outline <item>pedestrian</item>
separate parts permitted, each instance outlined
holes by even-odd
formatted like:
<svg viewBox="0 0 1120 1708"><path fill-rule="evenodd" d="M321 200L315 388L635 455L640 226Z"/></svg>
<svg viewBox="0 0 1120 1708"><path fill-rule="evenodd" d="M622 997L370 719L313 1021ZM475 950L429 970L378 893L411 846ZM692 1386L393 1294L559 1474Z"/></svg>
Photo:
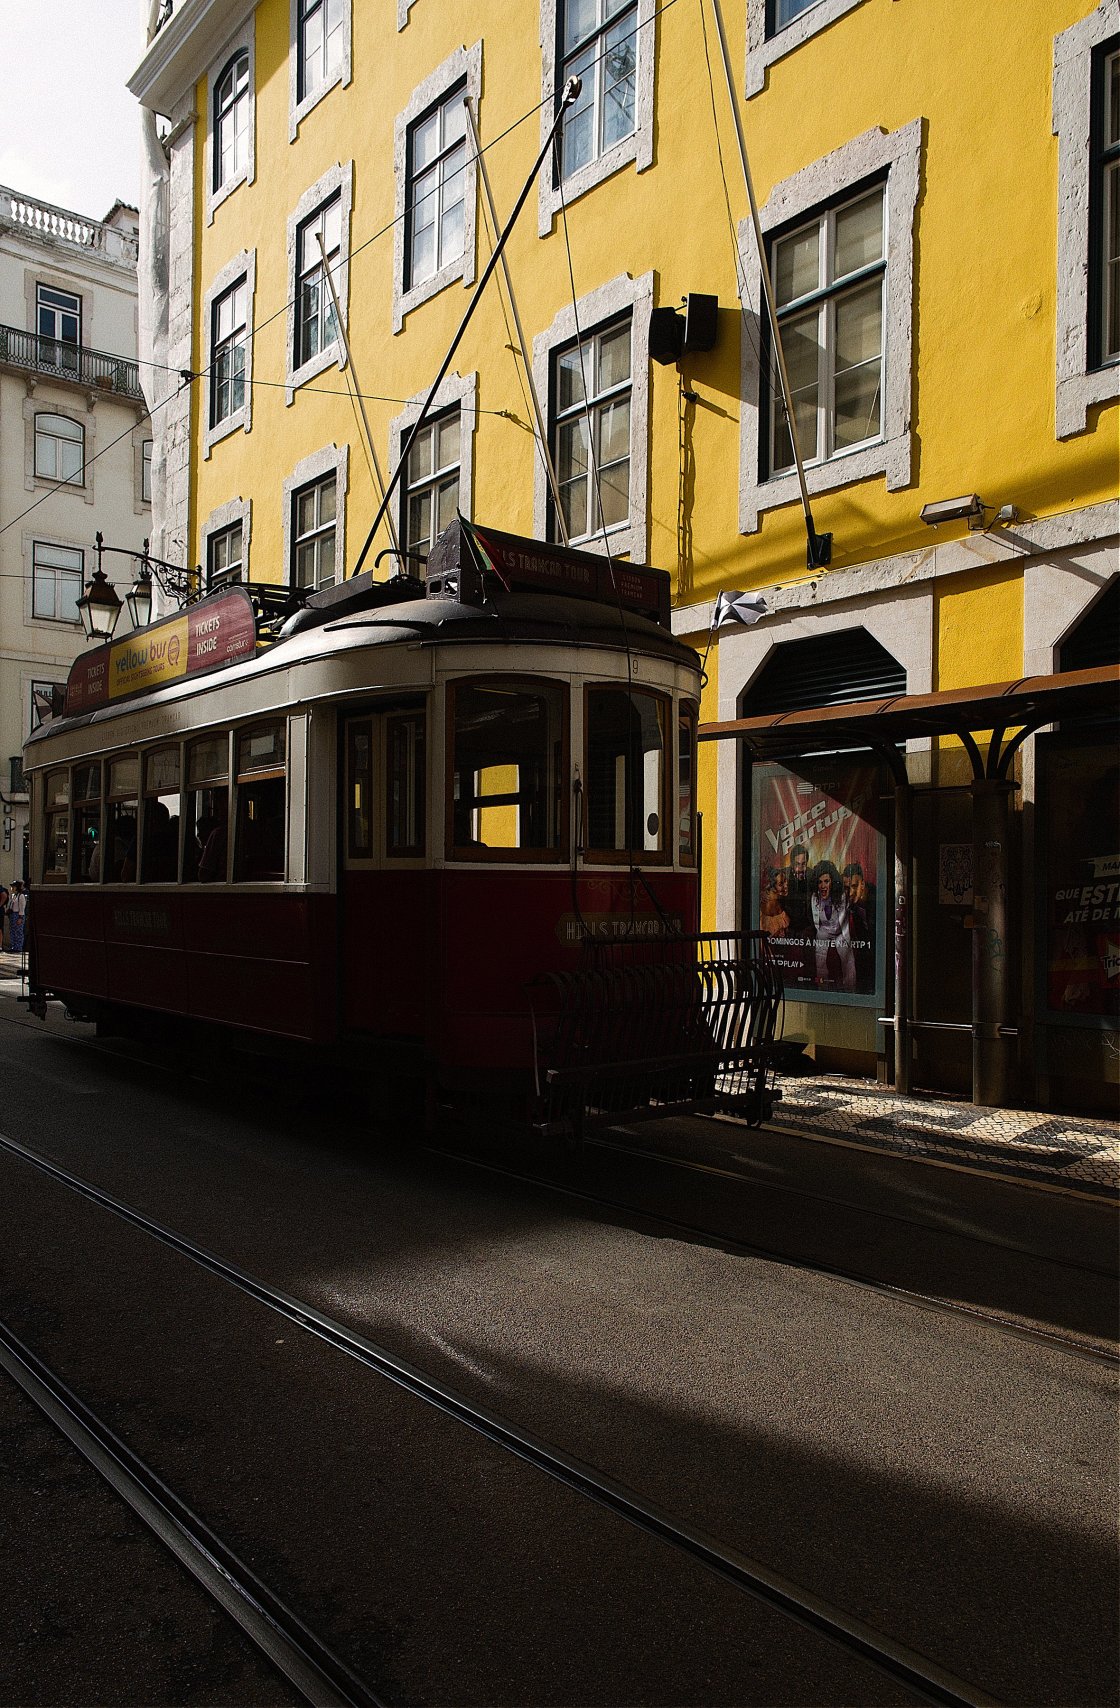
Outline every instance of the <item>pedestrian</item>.
<svg viewBox="0 0 1120 1708"><path fill-rule="evenodd" d="M11 896L11 891L7 885L0 883L0 952L4 947L5 934L8 928L8 913Z"/></svg>
<svg viewBox="0 0 1120 1708"><path fill-rule="evenodd" d="M24 938L28 901L22 881L16 878L13 883L11 897L8 910L11 938L11 952L22 954L24 946Z"/></svg>

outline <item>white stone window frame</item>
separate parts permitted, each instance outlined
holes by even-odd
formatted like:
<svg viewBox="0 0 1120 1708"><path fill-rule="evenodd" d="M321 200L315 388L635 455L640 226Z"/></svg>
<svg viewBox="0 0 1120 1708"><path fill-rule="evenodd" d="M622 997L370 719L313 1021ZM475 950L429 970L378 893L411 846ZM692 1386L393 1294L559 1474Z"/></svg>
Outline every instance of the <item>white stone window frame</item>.
<svg viewBox="0 0 1120 1708"><path fill-rule="evenodd" d="M240 522L242 529L242 581L249 581L250 548L252 517L252 500L238 496L222 504L210 512L199 532L199 552L203 586L208 586L209 572L210 540Z"/></svg>
<svg viewBox="0 0 1120 1708"><path fill-rule="evenodd" d="M94 504L94 491L96 444L96 394L91 394L87 407L81 407L70 393L61 403L38 396L38 386L33 383L24 401L25 441L24 486L28 492L41 491L68 493L81 498L87 504ZM35 417L44 414L58 415L78 425L83 430L83 478L81 482L59 482L37 474L35 468Z"/></svg>
<svg viewBox="0 0 1120 1708"><path fill-rule="evenodd" d="M647 552L649 463L650 395L649 324L653 307L654 277L652 272L634 278L625 273L562 309L557 314L548 330L533 339L533 372L538 397L548 401L547 416L552 431L551 376L553 352L576 341L577 334L583 342L600 327L630 311L631 330L630 519L607 530L606 543L601 533L580 542L580 549L628 557L635 562L645 561ZM534 536L546 540L551 496L546 472L538 449L534 459Z"/></svg>
<svg viewBox="0 0 1120 1708"><path fill-rule="evenodd" d="M24 623L31 628L44 624L53 629L81 636L82 626L80 614L73 620L61 617L42 617L34 615L34 575L35 569L34 548L38 544L78 553L82 559L80 597L94 568L94 551L82 542L38 530L23 533L24 579ZM131 585L131 578L117 590L123 602L127 586ZM110 582L114 580L113 574L107 571Z"/></svg>
<svg viewBox="0 0 1120 1708"><path fill-rule="evenodd" d="M404 110L396 117L394 138L395 210L392 322L394 334L402 332L406 316L447 287L461 281L466 288L474 285L476 274L477 190L478 167L471 150L470 129L468 125L465 144L467 160L464 172L464 252L426 280L406 289L404 284L407 246L408 143L410 129L428 110L440 104L457 83L464 82L463 96L469 98L477 123L482 90L482 40L470 47L457 49L414 89Z"/></svg>
<svg viewBox="0 0 1120 1708"><path fill-rule="evenodd" d="M1056 372L1055 437L1061 441L1086 431L1090 407L1120 398L1120 364L1114 362L1096 369L1089 369L1089 312L1091 68L1093 52L1118 33L1116 0L1103 0L1091 14L1055 37L1052 95L1052 130L1058 141L1058 190L1056 278Z"/></svg>
<svg viewBox="0 0 1120 1708"><path fill-rule="evenodd" d="M300 226L339 191L340 195L340 216L341 244L339 258L331 274L338 300L342 325L348 329L351 226L353 195L353 160L332 167L302 195L287 223L288 298L286 316L286 405L291 405L298 388L334 364L341 370L346 366L345 348L339 336L298 367L294 365L298 311L298 234Z"/></svg>
<svg viewBox="0 0 1120 1708"><path fill-rule="evenodd" d="M856 192L863 183L885 175L885 295L883 356L882 431L880 439L805 467L806 484L811 496L874 477L885 476L889 492L906 487L911 482L912 352L915 305L914 230L921 175L923 119L918 118L896 131L871 130L776 185L759 216L765 234L807 218L835 198ZM763 411L768 407L769 393L760 369L761 324L754 314L742 323L739 533L757 533L762 513L800 500L796 468L765 479L760 474ZM745 219L738 228L746 300L763 304L761 270L752 225Z"/></svg>
<svg viewBox="0 0 1120 1708"><path fill-rule="evenodd" d="M748 99L765 90L770 66L798 48L860 5L865 0L818 0L787 24L770 34L768 26L769 0L747 0L747 46L745 91Z"/></svg>
<svg viewBox="0 0 1120 1708"><path fill-rule="evenodd" d="M206 97L206 128L204 155L206 221L208 226L213 224L216 210L242 184L255 182L256 96L255 11L248 18L240 31L229 39L215 61L207 80ZM248 53L248 97L249 105L248 150L245 165L218 188L214 188L215 106L218 85L233 59L242 53Z"/></svg>
<svg viewBox="0 0 1120 1708"><path fill-rule="evenodd" d="M333 443L301 460L283 484L283 545L284 587L293 588L293 552L294 540L293 517L293 498L299 490L334 473L336 485L335 547L336 584L347 578L345 550L346 520L346 499L349 481L349 443L338 446Z"/></svg>
<svg viewBox="0 0 1120 1708"><path fill-rule="evenodd" d="M342 12L343 53L340 63L332 74L300 100L298 92L298 50L299 0L289 0L289 141L294 143L298 136L300 125L307 116L331 90L339 86L347 87L352 80L352 0L341 0Z"/></svg>
<svg viewBox="0 0 1120 1708"><path fill-rule="evenodd" d="M397 28L399 33L405 28L409 20L409 14L416 0L397 0Z"/></svg>
<svg viewBox="0 0 1120 1708"><path fill-rule="evenodd" d="M223 266L215 276L203 298L202 324L205 338L206 362L203 380L203 458L209 460L214 446L235 431L250 432L252 423L252 375L254 332L254 306L256 279L256 248L242 251ZM213 310L215 303L244 278L246 289L244 400L242 406L211 426L213 349Z"/></svg>
<svg viewBox="0 0 1120 1708"><path fill-rule="evenodd" d="M560 211L631 163L641 173L654 165L654 133L657 0L638 0L635 41L637 56L635 75L635 130L562 181L562 185L555 183L556 154L552 152L541 167L538 201L538 235L548 236ZM562 60L559 38L559 10L565 0L541 0L540 27L542 70L541 142L545 142L556 118L560 90L556 84Z"/></svg>
<svg viewBox="0 0 1120 1708"><path fill-rule="evenodd" d="M474 371L463 375L453 372L446 377L435 394L429 417L435 417L455 407L459 408L459 510L468 521L473 518L474 438L478 422L477 394L478 374ZM427 389L410 399L401 412L391 420L389 430L389 457L390 475L395 472L400 462L403 443L408 431L418 419L427 394ZM403 545L405 537L405 516L407 501L407 482L403 473L395 499L397 531ZM401 565L403 572L414 574L418 571L407 559Z"/></svg>
<svg viewBox="0 0 1120 1708"><path fill-rule="evenodd" d="M143 497L143 448L146 443L152 445L152 456L150 465L154 482L155 450L155 432L151 420L146 417L134 427L131 438L133 457L133 514L139 516L151 515L153 508L152 502Z"/></svg>

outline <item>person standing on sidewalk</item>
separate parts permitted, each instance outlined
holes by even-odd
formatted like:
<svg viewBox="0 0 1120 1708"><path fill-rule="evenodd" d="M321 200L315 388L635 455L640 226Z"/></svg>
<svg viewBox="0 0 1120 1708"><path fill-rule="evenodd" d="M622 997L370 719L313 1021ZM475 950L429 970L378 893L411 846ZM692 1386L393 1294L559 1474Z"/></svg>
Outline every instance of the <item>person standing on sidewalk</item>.
<svg viewBox="0 0 1120 1708"><path fill-rule="evenodd" d="M11 898L8 911L9 915L12 952L22 954L24 946L24 937L28 900L22 881L17 879L13 882Z"/></svg>
<svg viewBox="0 0 1120 1708"><path fill-rule="evenodd" d="M8 914L11 896L11 891L7 885L0 883L0 951L3 951L5 934L8 928Z"/></svg>

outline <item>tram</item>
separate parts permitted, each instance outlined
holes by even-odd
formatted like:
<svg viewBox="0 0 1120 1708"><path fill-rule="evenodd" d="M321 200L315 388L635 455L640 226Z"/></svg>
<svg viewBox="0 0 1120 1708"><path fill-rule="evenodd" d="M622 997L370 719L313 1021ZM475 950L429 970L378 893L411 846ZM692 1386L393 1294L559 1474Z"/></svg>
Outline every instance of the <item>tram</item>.
<svg viewBox="0 0 1120 1708"><path fill-rule="evenodd" d="M740 943L699 952L695 786L700 660L670 632L668 574L459 522L435 544L424 581L359 576L311 595L263 641L250 591L236 584L77 660L63 706L31 735L25 750L33 823L29 993L33 1013L56 997L75 1015L125 1032L162 1024L336 1058L368 1075L375 1096L419 1091L426 1102L494 1100L551 1130L578 1127L592 1110L695 1105L727 1067L728 1044L754 1047L772 1031L776 992ZM696 961L740 966L735 998L698 995Z"/></svg>

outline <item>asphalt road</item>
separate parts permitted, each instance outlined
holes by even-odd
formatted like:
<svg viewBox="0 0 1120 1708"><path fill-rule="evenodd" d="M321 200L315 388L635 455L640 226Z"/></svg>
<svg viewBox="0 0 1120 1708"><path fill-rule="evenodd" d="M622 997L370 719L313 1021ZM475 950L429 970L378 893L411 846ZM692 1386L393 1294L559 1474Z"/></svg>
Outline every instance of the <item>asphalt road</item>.
<svg viewBox="0 0 1120 1708"><path fill-rule="evenodd" d="M262 1088L260 1074L197 1080L165 1057L153 1065L3 1022L7 1090L0 1129L242 1266L345 1322L1008 1703L1077 1705L1115 1700L1115 1384L1109 1369L976 1323L919 1312L903 1302L564 1200L377 1144L317 1086ZM862 1665L405 1395L14 1159L0 1158L0 1312L390 1701L436 1703L872 1703L910 1699ZM90 1705L104 1699L73 1655L64 1695L26 1697ZM0 1596L0 1641L10 1650L21 1604ZM19 1652L29 1681L44 1656ZM167 1691L158 1701L222 1700Z"/></svg>

